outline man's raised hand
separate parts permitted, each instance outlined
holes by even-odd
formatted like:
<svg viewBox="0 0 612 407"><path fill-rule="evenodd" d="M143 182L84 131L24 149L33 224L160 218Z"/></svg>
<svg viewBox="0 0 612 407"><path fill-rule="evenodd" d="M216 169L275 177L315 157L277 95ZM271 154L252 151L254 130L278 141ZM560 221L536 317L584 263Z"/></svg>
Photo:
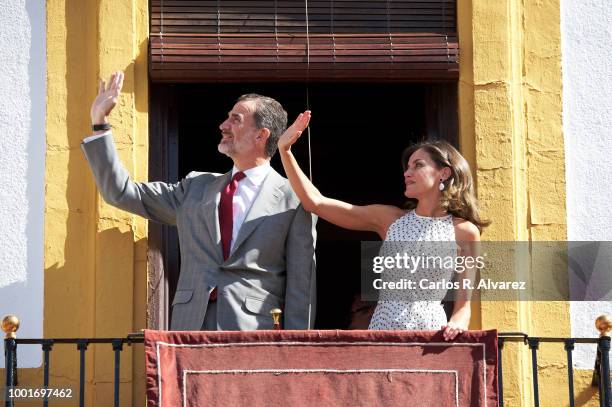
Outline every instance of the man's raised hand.
<svg viewBox="0 0 612 407"><path fill-rule="evenodd" d="M291 147L297 140L301 135L304 130L307 127L311 117L311 112L307 110L299 115L291 126L287 128L285 132L281 136L278 142L278 146L281 152L285 152L289 151Z"/></svg>
<svg viewBox="0 0 612 407"><path fill-rule="evenodd" d="M100 124L107 123L107 118L111 111L116 106L123 83L124 75L120 70L111 75L107 83L100 79L99 87L99 91L95 99L92 104L90 113L91 115L92 124Z"/></svg>

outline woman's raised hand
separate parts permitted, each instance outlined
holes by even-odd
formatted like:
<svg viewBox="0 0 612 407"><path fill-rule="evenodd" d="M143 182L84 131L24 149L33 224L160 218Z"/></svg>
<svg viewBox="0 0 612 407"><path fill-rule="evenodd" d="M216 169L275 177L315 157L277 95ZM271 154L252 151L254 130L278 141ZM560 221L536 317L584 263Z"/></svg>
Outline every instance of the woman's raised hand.
<svg viewBox="0 0 612 407"><path fill-rule="evenodd" d="M289 126L279 139L278 143L278 147L281 152L286 152L290 151L291 147L297 140L301 135L308 125L311 117L311 112L307 110L299 115L291 126Z"/></svg>

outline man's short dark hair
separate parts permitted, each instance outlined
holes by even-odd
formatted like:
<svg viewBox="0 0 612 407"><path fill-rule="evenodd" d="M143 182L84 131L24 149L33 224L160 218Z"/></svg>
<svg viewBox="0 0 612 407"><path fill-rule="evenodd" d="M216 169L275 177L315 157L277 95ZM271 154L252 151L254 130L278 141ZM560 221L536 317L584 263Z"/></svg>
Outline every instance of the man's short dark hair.
<svg viewBox="0 0 612 407"><path fill-rule="evenodd" d="M267 141L265 150L267 157L271 157L277 152L278 140L287 127L287 113L279 102L272 98L253 93L243 95L238 98L237 102L248 101L255 101L255 106L254 119L257 129L268 128L271 133Z"/></svg>

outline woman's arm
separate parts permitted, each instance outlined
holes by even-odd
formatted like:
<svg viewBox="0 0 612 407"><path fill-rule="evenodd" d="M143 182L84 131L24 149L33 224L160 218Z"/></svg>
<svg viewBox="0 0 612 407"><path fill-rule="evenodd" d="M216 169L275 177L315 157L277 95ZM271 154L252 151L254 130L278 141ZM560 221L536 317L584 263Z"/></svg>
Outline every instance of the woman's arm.
<svg viewBox="0 0 612 407"><path fill-rule="evenodd" d="M464 288L463 280L469 280L473 282L476 271L474 267L466 267L464 271L460 274L460 284L455 297L453 311L450 319L447 325L443 329L443 335L445 340L452 340L458 335L468 329L471 315L471 289ZM455 222L455 232L456 240L460 248L460 256L466 258L470 257L476 259L479 255L479 249L480 233L476 226L470 222L460 219Z"/></svg>
<svg viewBox="0 0 612 407"><path fill-rule="evenodd" d="M308 125L311 115L311 111L306 111L298 116L296 120L283 134L279 139L278 146L283 166L292 187L305 209L338 226L349 229L355 230L372 231L376 232L384 239L388 227L405 212L399 208L387 205L378 205L358 206L323 196L302 171L291 151L291 147L297 140Z"/></svg>

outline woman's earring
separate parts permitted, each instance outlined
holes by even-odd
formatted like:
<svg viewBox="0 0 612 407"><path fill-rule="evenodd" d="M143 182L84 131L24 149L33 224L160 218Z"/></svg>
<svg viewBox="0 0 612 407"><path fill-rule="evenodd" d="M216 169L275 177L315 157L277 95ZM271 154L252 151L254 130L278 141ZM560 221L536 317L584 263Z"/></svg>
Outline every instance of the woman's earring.
<svg viewBox="0 0 612 407"><path fill-rule="evenodd" d="M442 191L444 190L445 186L442 179L441 178L439 186L439 190Z"/></svg>

